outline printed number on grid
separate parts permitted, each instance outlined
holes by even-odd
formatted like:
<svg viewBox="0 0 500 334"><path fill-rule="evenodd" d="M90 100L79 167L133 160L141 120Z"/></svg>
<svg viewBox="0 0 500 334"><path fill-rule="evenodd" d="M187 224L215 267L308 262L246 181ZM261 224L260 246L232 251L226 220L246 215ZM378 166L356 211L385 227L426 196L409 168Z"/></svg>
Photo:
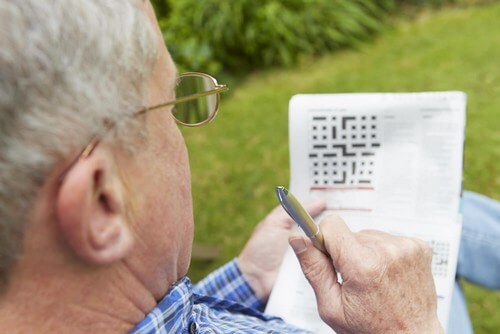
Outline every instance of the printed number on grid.
<svg viewBox="0 0 500 334"><path fill-rule="evenodd" d="M427 241L428 245L432 248L433 257L432 258L432 272L435 277L446 277L448 270L448 265L450 253L450 243L443 241L429 240L431 241Z"/></svg>

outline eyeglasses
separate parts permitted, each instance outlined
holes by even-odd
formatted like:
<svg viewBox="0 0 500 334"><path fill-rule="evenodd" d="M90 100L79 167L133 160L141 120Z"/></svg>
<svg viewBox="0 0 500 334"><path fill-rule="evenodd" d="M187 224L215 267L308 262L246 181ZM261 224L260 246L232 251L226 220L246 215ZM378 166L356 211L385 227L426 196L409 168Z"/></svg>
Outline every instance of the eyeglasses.
<svg viewBox="0 0 500 334"><path fill-rule="evenodd" d="M190 127L194 127L207 124L213 120L218 112L219 102L219 94L228 90L228 87L217 83L216 79L207 74L195 72L187 72L178 76L175 89L176 99L171 101L144 108L137 111L130 116L134 117L144 114L150 111L159 109L173 105L172 113L176 121L181 124ZM100 136L95 136L72 163L66 168L60 179L61 182L69 170L80 160L87 158L94 150L101 140ZM108 130L115 126L115 123L107 124Z"/></svg>
<svg viewBox="0 0 500 334"><path fill-rule="evenodd" d="M173 115L177 122L185 126L194 127L204 125L208 123L214 119L217 113L219 104L219 94L228 90L228 86L218 84L214 78L207 74L194 72L189 72L179 75L176 85L176 99L172 101L146 108L135 113L136 115L142 114L148 111L154 110L168 106L175 105L172 111Z"/></svg>

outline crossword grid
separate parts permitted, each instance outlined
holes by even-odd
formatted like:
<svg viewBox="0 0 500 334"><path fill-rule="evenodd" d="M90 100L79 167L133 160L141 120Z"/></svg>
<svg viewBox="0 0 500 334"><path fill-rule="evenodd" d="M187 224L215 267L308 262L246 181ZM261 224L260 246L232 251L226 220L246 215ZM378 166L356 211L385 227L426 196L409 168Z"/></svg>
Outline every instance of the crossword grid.
<svg viewBox="0 0 500 334"><path fill-rule="evenodd" d="M312 187L344 185L351 186L372 185L375 167L375 154L380 145L380 136L378 132L378 117L374 115L349 115L317 113L312 112L310 120L311 133L309 155Z"/></svg>

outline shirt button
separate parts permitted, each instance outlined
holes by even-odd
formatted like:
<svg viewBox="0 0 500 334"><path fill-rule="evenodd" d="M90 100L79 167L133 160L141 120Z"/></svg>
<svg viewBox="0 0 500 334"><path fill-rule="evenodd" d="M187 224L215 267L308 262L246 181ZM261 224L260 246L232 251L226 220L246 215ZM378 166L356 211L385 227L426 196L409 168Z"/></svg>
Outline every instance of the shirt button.
<svg viewBox="0 0 500 334"><path fill-rule="evenodd" d="M190 334L196 334L197 332L198 327L196 322L191 322L190 326L189 327Z"/></svg>

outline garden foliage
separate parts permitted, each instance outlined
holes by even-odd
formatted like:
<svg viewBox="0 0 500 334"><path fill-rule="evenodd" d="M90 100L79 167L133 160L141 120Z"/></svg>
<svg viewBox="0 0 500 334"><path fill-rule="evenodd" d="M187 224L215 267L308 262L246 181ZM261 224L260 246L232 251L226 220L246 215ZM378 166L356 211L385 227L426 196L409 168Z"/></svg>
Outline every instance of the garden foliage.
<svg viewBox="0 0 500 334"><path fill-rule="evenodd" d="M268 66L287 66L296 62L300 57L321 54L346 46L354 46L369 38L385 26L385 19L403 2L419 5L469 1L470 0L373 0L153 0L158 15L165 41L180 70L200 70L215 74L223 69L232 72L246 72L254 68L260 68Z"/></svg>

